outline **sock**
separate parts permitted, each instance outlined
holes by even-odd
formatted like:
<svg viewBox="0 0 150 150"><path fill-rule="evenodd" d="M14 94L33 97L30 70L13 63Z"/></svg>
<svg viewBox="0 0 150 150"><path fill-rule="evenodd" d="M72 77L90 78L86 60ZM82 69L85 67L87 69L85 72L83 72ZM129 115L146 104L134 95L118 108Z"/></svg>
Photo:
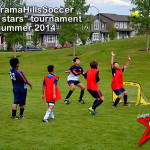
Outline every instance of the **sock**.
<svg viewBox="0 0 150 150"><path fill-rule="evenodd" d="M22 116L24 112L24 108L20 108L20 116Z"/></svg>
<svg viewBox="0 0 150 150"><path fill-rule="evenodd" d="M93 108L94 110L102 103L104 102L101 100L96 100L95 104L92 106L92 110Z"/></svg>
<svg viewBox="0 0 150 150"><path fill-rule="evenodd" d="M50 114L51 114L52 110L49 109L48 108L44 117L44 120L47 120L48 119Z"/></svg>
<svg viewBox="0 0 150 150"><path fill-rule="evenodd" d="M50 115L52 119L54 119L54 115L53 110L51 110L51 114Z"/></svg>
<svg viewBox="0 0 150 150"><path fill-rule="evenodd" d="M66 98L64 99L68 99L71 95L71 94L74 92L70 90Z"/></svg>
<svg viewBox="0 0 150 150"><path fill-rule="evenodd" d="M127 104L127 95L124 95L124 104Z"/></svg>
<svg viewBox="0 0 150 150"><path fill-rule="evenodd" d="M93 106L97 101L96 99L93 103Z"/></svg>
<svg viewBox="0 0 150 150"><path fill-rule="evenodd" d="M79 99L82 100L84 94L84 90L81 90L80 97Z"/></svg>
<svg viewBox="0 0 150 150"><path fill-rule="evenodd" d="M12 110L12 116L16 116L16 110Z"/></svg>
<svg viewBox="0 0 150 150"><path fill-rule="evenodd" d="M93 103L93 107L97 101L96 99ZM95 110L95 109L94 108L94 110Z"/></svg>
<svg viewBox="0 0 150 150"><path fill-rule="evenodd" d="M120 99L118 96L115 101L114 106L117 106L118 102L119 104Z"/></svg>

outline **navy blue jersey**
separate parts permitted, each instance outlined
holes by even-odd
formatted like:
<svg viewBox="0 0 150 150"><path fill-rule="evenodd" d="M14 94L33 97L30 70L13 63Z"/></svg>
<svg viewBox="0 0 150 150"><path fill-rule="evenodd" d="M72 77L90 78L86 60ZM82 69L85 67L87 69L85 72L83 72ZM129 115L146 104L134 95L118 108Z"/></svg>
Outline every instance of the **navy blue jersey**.
<svg viewBox="0 0 150 150"><path fill-rule="evenodd" d="M47 77L50 78L54 77L56 75L54 74L48 74ZM54 82L55 85L57 85L58 79L57 77ZM45 86L45 81L43 81L43 86Z"/></svg>
<svg viewBox="0 0 150 150"><path fill-rule="evenodd" d="M13 87L14 88L26 88L26 84L28 81L25 77L23 73L23 72L18 69L15 69L11 68L9 72L10 77L12 81Z"/></svg>
<svg viewBox="0 0 150 150"><path fill-rule="evenodd" d="M78 79L80 75L80 74L84 74L83 68L79 66L78 67L75 65L71 66L68 70L70 70L71 71L69 75L68 76L67 81L71 80L76 81L78 81Z"/></svg>

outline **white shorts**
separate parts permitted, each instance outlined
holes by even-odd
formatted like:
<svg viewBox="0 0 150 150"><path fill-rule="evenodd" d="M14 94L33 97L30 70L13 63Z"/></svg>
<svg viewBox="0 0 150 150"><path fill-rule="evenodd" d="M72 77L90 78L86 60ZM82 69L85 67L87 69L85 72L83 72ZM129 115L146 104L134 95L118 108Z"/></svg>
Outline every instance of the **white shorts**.
<svg viewBox="0 0 150 150"><path fill-rule="evenodd" d="M51 105L55 106L55 102L46 102L46 105Z"/></svg>

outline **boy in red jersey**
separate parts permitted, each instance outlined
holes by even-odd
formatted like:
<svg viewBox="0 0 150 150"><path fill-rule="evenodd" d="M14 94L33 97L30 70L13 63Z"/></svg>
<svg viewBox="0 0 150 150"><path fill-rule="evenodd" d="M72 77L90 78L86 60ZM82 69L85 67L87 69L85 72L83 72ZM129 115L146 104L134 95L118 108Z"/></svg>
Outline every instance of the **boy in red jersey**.
<svg viewBox="0 0 150 150"><path fill-rule="evenodd" d="M128 57L128 61L126 65L127 66L122 67L124 68L119 68L119 66L118 62L113 62L113 61L115 54L112 52L111 51L112 56L111 61L111 65L113 80L111 85L112 89L118 97L117 97L113 106L111 107L117 107L117 105L119 102L122 96L122 93L124 93L124 106L129 106L129 104L127 102L127 92L124 88L123 81L123 72L125 72L125 70L128 66L131 60L129 56Z"/></svg>
<svg viewBox="0 0 150 150"><path fill-rule="evenodd" d="M48 106L48 108L44 117L42 121L47 123L51 122L48 119L50 115L52 120L53 118L54 120L54 116L53 109L55 105L55 101L57 101L61 99L61 96L59 90L57 86L58 78L59 80L58 75L57 77L54 73L53 75L54 71L54 67L53 65L49 65L47 68L49 73L47 76L45 76L42 89L42 96L41 98L44 102L44 89L45 91L46 99L46 103Z"/></svg>
<svg viewBox="0 0 150 150"><path fill-rule="evenodd" d="M104 99L103 95L102 94L99 89L99 87L97 83L97 81L98 83L100 79L99 78L99 72L97 68L98 68L98 62L94 60L90 63L91 69L89 69L87 73L84 74L84 76L87 80L87 89L90 94L95 98L95 100L92 107L89 108L90 114L91 114L95 115L96 113L95 109L101 104L103 103Z"/></svg>

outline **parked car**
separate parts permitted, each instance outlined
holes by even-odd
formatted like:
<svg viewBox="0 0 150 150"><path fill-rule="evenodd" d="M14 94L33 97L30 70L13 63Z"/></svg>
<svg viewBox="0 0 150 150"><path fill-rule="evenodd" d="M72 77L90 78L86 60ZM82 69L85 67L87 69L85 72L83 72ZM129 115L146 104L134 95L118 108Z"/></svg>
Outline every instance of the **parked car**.
<svg viewBox="0 0 150 150"><path fill-rule="evenodd" d="M72 44L68 43L64 45L63 48L70 48L72 46L70 45Z"/></svg>
<svg viewBox="0 0 150 150"><path fill-rule="evenodd" d="M72 46L70 45L72 44L68 43L66 44L62 47L63 46L59 45L55 47L54 46L54 51L56 49L69 48Z"/></svg>
<svg viewBox="0 0 150 150"><path fill-rule="evenodd" d="M55 49L53 50L58 49L62 49L62 47L63 46L59 45L53 48Z"/></svg>
<svg viewBox="0 0 150 150"><path fill-rule="evenodd" d="M34 51L43 51L45 49L43 49L39 46L35 46L37 47L30 45L26 47L21 47L16 49L17 52L21 52Z"/></svg>

